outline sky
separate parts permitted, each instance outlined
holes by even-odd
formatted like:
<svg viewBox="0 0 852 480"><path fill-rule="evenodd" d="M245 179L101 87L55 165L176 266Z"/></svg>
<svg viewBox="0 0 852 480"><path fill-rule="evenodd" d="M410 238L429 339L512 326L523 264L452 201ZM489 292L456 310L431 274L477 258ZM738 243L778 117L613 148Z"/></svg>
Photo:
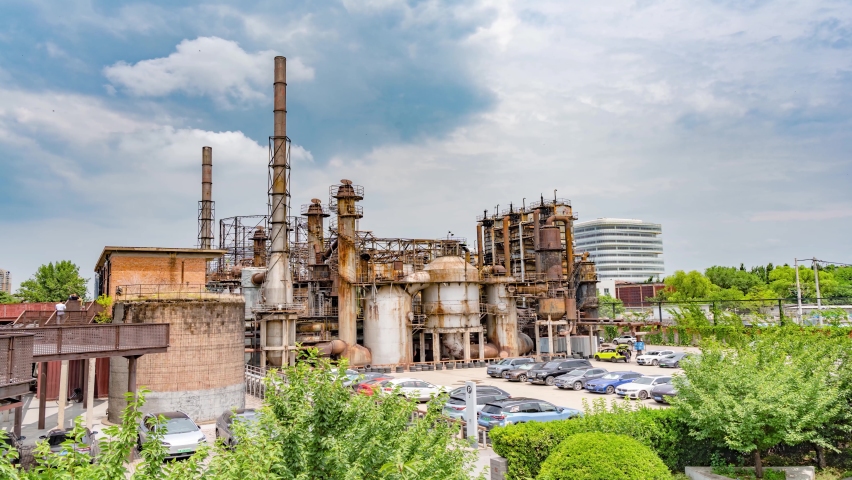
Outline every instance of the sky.
<svg viewBox="0 0 852 480"><path fill-rule="evenodd" d="M852 264L852 3L845 1L612 0L608 1L400 0L140 2L69 0L7 0L0 4L0 267L12 271L14 288L44 263L65 259L75 261L88 279L104 246L195 247L202 146L213 147L213 193L217 218L266 213L268 138L272 133L272 71L274 55L285 55L288 63L288 135L292 140L292 203L294 210L314 197L327 201L329 186L347 178L364 187L362 228L382 237L426 238L475 237L476 214L553 195L571 200L580 221L603 217L636 218L662 224L667 272L721 265L784 263L809 256Z"/></svg>

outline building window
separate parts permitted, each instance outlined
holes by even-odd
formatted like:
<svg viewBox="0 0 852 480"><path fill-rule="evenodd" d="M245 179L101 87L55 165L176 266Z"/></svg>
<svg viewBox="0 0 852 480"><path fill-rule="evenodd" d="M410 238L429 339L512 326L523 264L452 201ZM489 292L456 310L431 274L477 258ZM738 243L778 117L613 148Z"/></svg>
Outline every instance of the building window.
<svg viewBox="0 0 852 480"><path fill-rule="evenodd" d="M604 295L610 295L610 289L608 288L604 288Z"/></svg>

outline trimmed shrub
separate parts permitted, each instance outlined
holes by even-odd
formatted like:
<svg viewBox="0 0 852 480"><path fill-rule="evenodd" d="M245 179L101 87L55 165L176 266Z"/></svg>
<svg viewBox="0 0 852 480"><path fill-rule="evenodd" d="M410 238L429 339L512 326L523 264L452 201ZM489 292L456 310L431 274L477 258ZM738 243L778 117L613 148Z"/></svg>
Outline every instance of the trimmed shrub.
<svg viewBox="0 0 852 480"><path fill-rule="evenodd" d="M671 470L681 471L686 465L709 465L711 455L715 452L727 457L729 453L726 449L716 447L707 441L700 441L690 436L687 424L680 418L675 408L655 409L642 407L636 408L626 402L614 403L609 408L605 399L600 399L586 405L584 417L568 420L543 423L534 422L495 428L490 433L494 452L508 460L507 478L514 480L536 478L543 463L562 441L574 434L594 432L627 435L655 451Z"/></svg>
<svg viewBox="0 0 852 480"><path fill-rule="evenodd" d="M634 439L624 435L597 433L583 433L570 436L561 443L542 465L538 480L671 480L672 476L665 464L651 449Z"/></svg>

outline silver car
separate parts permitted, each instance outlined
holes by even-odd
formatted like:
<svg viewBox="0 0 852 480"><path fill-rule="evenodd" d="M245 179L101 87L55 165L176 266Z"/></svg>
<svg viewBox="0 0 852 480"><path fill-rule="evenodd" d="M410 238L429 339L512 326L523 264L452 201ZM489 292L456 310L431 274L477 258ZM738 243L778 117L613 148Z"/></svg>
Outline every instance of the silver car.
<svg viewBox="0 0 852 480"><path fill-rule="evenodd" d="M231 447L235 446L238 442L232 430L232 426L235 420L247 423L252 423L257 421L258 417L254 409L238 409L234 411L227 411L218 418L216 424L216 438L220 438L226 446Z"/></svg>
<svg viewBox="0 0 852 480"><path fill-rule="evenodd" d="M199 426L184 412L177 411L152 414L146 414L140 423L138 431L138 443L140 450L154 429L165 429L162 439L162 443L166 450L166 459L186 458L192 455L206 439ZM157 420L162 416L162 422Z"/></svg>
<svg viewBox="0 0 852 480"><path fill-rule="evenodd" d="M602 368L593 368L589 369L577 369L569 372L556 378L554 382L554 386L563 389L583 390L587 381L593 379L599 378L607 373L607 370Z"/></svg>
<svg viewBox="0 0 852 480"><path fill-rule="evenodd" d="M81 453L89 456L93 462L98 453L97 441L95 439L96 432L92 432L86 427L81 439L81 443L74 443L70 446L64 444L68 440L74 441L75 439L71 437L71 430L55 428L38 438L47 441L51 451L58 454L63 455L70 453L69 447L78 453Z"/></svg>

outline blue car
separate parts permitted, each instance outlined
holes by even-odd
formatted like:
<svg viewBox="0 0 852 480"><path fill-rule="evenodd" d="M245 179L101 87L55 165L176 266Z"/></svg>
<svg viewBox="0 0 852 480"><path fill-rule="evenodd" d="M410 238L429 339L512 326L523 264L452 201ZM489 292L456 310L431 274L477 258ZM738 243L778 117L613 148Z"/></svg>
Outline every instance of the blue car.
<svg viewBox="0 0 852 480"><path fill-rule="evenodd" d="M626 383L629 383L638 378L642 377L642 374L629 371L622 371L618 372L610 372L602 376L602 377L587 381L585 388L589 391L595 393L600 393L611 394L615 392L616 387Z"/></svg>
<svg viewBox="0 0 852 480"><path fill-rule="evenodd" d="M478 415L478 424L489 430L496 426L504 426L517 423L532 422L542 422L569 419L582 415L581 411L565 407L556 406L548 402L536 399L526 398L510 398L491 402L483 406Z"/></svg>

